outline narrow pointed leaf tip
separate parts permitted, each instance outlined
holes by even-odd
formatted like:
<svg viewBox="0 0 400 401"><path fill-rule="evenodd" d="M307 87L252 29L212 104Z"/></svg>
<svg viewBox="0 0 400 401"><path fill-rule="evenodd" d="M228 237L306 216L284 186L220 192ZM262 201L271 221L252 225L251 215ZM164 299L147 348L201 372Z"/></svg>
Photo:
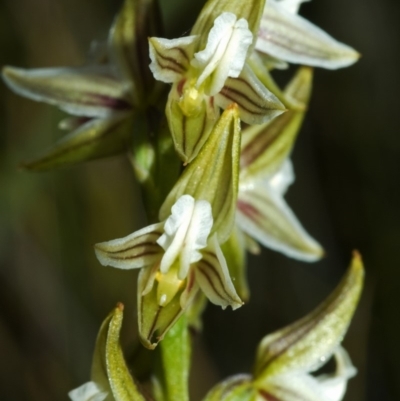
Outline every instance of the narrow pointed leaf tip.
<svg viewBox="0 0 400 401"><path fill-rule="evenodd" d="M92 381L88 382L69 393L71 401L101 401L111 399L117 401L145 401L145 397L139 391L131 375L125 362L119 340L120 332L122 326L124 305L119 303L104 321L101 327L97 338L92 367Z"/></svg>
<svg viewBox="0 0 400 401"><path fill-rule="evenodd" d="M360 56L359 53L349 46L337 41L321 29L305 19L287 9L285 5L286 1L279 2L275 0L269 0L266 6L261 22L256 45L256 50L267 54L277 59L293 63L325 68L328 69L336 69L349 66L357 61Z"/></svg>
<svg viewBox="0 0 400 401"><path fill-rule="evenodd" d="M352 318L362 290L364 274L363 264L359 253L355 251L350 267L341 282L328 298L318 308L301 320L283 329L264 338L259 346L255 368L256 381L260 383L264 380L277 376L293 373L304 373L316 370L326 362L335 351L343 339Z"/></svg>

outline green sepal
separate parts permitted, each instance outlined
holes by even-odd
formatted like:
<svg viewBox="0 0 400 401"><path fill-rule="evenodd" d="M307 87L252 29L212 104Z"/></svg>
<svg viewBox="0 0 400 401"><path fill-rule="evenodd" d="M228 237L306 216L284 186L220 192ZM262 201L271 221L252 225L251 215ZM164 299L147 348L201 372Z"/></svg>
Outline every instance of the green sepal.
<svg viewBox="0 0 400 401"><path fill-rule="evenodd" d="M235 225L231 235L227 241L221 247L226 260L231 278L237 292L242 301L247 302L249 299L250 293L247 278L246 244L246 239L244 233Z"/></svg>
<svg viewBox="0 0 400 401"><path fill-rule="evenodd" d="M191 303L198 290L198 287L194 280L194 276L189 274L188 278L183 282L181 287L171 301L164 307L159 305L157 291L158 283L154 275L159 265L155 265L156 269L153 267L142 268L139 274L137 295L138 299L138 316L140 340L145 347L149 349L154 349L163 338L168 331L177 321Z"/></svg>
<svg viewBox="0 0 400 401"><path fill-rule="evenodd" d="M247 20L250 30L254 36L253 43L249 50L249 55L255 45L257 35L266 0L249 0L245 1L241 0L208 0L201 11L197 20L191 32L191 35L201 35L201 39L199 41L199 49L204 48L207 42L208 34L214 23L214 21L222 12L230 12L236 15L238 19L243 18Z"/></svg>
<svg viewBox="0 0 400 401"><path fill-rule="evenodd" d="M92 366L92 381L96 382L101 388L109 393L106 400L125 401L146 401L146 398L141 394L134 381L125 362L122 350L120 345L119 338L123 317L123 305L119 303L104 321L100 329L97 340ZM109 396L112 394L113 398Z"/></svg>
<svg viewBox="0 0 400 401"><path fill-rule="evenodd" d="M95 119L85 123L75 130L61 139L39 158L29 161L21 163L22 168L33 171L44 171L58 168L71 166L82 162L106 157L121 153L127 150L129 146L129 139L132 133L132 129L134 117L128 115L123 117L119 116L106 119Z"/></svg>
<svg viewBox="0 0 400 401"><path fill-rule="evenodd" d="M199 104L199 109L194 113L185 114L182 109L180 102L181 95L178 93L178 89L181 84L177 83L172 86L166 107L166 114L176 151L185 164L190 163L197 155L207 139L219 116L219 109L214 103L214 98L205 97Z"/></svg>
<svg viewBox="0 0 400 401"><path fill-rule="evenodd" d="M261 342L258 349L254 371L255 382L260 384L269 378L294 372L314 371L326 362L343 339L355 311L363 287L364 269L360 255L355 251L351 265L340 283L327 299L311 313L297 322L264 338Z"/></svg>
<svg viewBox="0 0 400 401"><path fill-rule="evenodd" d="M253 387L252 382L252 377L248 375L237 375L224 380L215 386L206 396L202 401L257 401L257 390Z"/></svg>
<svg viewBox="0 0 400 401"><path fill-rule="evenodd" d="M190 195L197 200L206 200L211 203L214 222L211 234L217 232L219 242L223 243L228 239L234 223L238 185L240 145L241 132L237 104L232 104L223 113L197 157L185 170L169 194L161 208L159 216L161 222L169 216L172 205L184 194Z"/></svg>
<svg viewBox="0 0 400 401"><path fill-rule="evenodd" d="M311 93L313 70L308 67L301 67L289 83L285 89L284 95L286 99L291 99L291 103L301 104L304 111L296 110L290 110L280 115L273 120L265 124L252 126L243 131L242 140L241 163L241 180L251 176L253 178L259 175L270 175L276 172L287 158L291 152L296 138L301 127L305 114L305 110Z"/></svg>

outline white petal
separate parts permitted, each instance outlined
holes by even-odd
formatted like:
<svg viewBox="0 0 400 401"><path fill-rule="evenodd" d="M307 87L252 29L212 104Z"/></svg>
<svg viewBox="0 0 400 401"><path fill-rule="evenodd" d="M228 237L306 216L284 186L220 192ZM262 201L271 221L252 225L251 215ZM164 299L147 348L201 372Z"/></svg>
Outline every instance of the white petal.
<svg viewBox="0 0 400 401"><path fill-rule="evenodd" d="M274 174L268 181L270 188L278 194L282 196L285 194L289 186L294 182L295 178L293 166L291 160L287 159L283 164L279 171Z"/></svg>
<svg viewBox="0 0 400 401"><path fill-rule="evenodd" d="M181 253L181 263L178 276L181 280L186 277L191 263L195 263L203 257L199 251L207 246L207 240L213 225L213 221L211 204L207 201L201 200L196 202L189 228L186 237L184 248Z"/></svg>
<svg viewBox="0 0 400 401"><path fill-rule="evenodd" d="M293 401L331 401L325 395L323 390L318 381L309 374L291 374L274 376L260 384L266 400Z"/></svg>
<svg viewBox="0 0 400 401"><path fill-rule="evenodd" d="M345 394L347 386L347 381L351 378L356 375L356 370L351 361L349 356L347 352L343 347L339 346L334 355L336 362L336 369L333 374L321 375L316 378L320 384L324 394L329 401L341 401Z"/></svg>
<svg viewBox="0 0 400 401"><path fill-rule="evenodd" d="M181 251L184 243L186 234L190 224L195 204L194 198L189 195L182 195L171 208L171 214L165 222L164 233L156 242L165 250L165 252L160 265L160 271L165 274L169 269L176 259Z"/></svg>
<svg viewBox="0 0 400 401"><path fill-rule="evenodd" d="M293 14L297 14L300 7L303 2L307 2L311 0L269 0L268 3L274 1L278 2L288 11Z"/></svg>
<svg viewBox="0 0 400 401"><path fill-rule="evenodd" d="M307 20L296 14L293 14L286 10L283 4L273 1L268 1L261 22L255 49L274 57L292 63L321 67L329 69L335 69L348 66L356 62L360 55L352 48L336 40L321 29Z"/></svg>
<svg viewBox="0 0 400 401"><path fill-rule="evenodd" d="M220 15L215 21L209 35L207 44L205 49L195 54L191 64L202 71L197 81L197 86L202 85L207 78L211 78L208 86L205 91L210 96L214 95L220 91L228 77L238 77L243 69L248 49L254 39L245 19L238 20L234 14L225 12Z"/></svg>
<svg viewBox="0 0 400 401"><path fill-rule="evenodd" d="M107 396L107 392L102 392L95 382L90 381L75 389L70 391L68 394L70 399L73 401L103 401Z"/></svg>
<svg viewBox="0 0 400 401"><path fill-rule="evenodd" d="M171 214L166 221L164 229L165 233L159 238L158 243L165 251L160 266L160 271L165 274L180 255L180 267L178 277L182 280L186 277L191 263L197 262L201 259L201 255L198 251L207 246L207 239L213 224L212 212L210 202L202 200L196 201L191 195L182 195L171 208Z"/></svg>

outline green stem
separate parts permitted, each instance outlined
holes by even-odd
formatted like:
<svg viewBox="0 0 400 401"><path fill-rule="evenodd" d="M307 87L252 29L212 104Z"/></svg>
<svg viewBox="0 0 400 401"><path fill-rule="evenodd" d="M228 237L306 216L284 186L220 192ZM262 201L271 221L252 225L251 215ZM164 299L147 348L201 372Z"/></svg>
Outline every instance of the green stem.
<svg viewBox="0 0 400 401"><path fill-rule="evenodd" d="M161 366L162 371L160 381L163 388L164 398L165 401L189 401L189 385L188 387L191 352L191 343L189 334L187 317L184 314L173 327L168 332L159 346L160 350Z"/></svg>

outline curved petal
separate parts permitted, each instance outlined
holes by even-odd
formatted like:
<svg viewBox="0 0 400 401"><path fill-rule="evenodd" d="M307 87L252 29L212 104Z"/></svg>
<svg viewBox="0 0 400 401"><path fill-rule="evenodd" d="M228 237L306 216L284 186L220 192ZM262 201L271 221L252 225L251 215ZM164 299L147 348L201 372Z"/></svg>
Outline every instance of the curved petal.
<svg viewBox="0 0 400 401"><path fill-rule="evenodd" d="M276 96L265 87L248 66L246 64L238 78L228 78L224 86L220 92L215 95L215 101L217 105L224 109L233 103L237 104L239 108L239 115L240 119L249 124L260 124L271 120L277 116L283 113L286 109Z"/></svg>
<svg viewBox="0 0 400 401"><path fill-rule="evenodd" d="M260 180L255 180L251 182L246 182L246 186L241 185L239 192L237 206L237 223L242 230L265 246L274 250L281 252L289 257L309 262L319 260L323 255L323 250L319 244L307 233L292 211L282 197L266 184Z"/></svg>
<svg viewBox="0 0 400 401"><path fill-rule="evenodd" d="M224 309L229 305L235 310L244 304L239 297L232 282L224 256L221 250L215 235L211 239L208 247L202 252L203 258L197 263L195 268L196 280L202 290L211 302L222 307Z"/></svg>
<svg viewBox="0 0 400 401"><path fill-rule="evenodd" d="M81 116L106 118L118 112L125 112L132 109L125 85L113 77L110 67L106 66L90 66L77 68L58 68L26 69L7 67L3 68L3 77L6 83L12 90L20 95L36 101L42 101L56 106L69 113Z"/></svg>
<svg viewBox="0 0 400 401"><path fill-rule="evenodd" d="M131 234L126 237L96 244L95 247L95 252L98 259L103 266L112 266L117 268L126 269L140 268L148 266L160 260L164 250L157 244L158 238L162 235L163 231L164 223L158 223L144 228Z"/></svg>
<svg viewBox="0 0 400 401"><path fill-rule="evenodd" d="M335 351L334 356L336 363L336 368L334 374L327 374L316 377L321 387L324 394L329 401L341 401L345 394L347 386L347 381L351 378L357 374L356 370L352 363L350 358L347 352L343 347L339 346L337 350Z"/></svg>
<svg viewBox="0 0 400 401"><path fill-rule="evenodd" d="M256 50L266 53L276 58L293 63L326 68L329 69L335 69L348 66L356 62L360 55L351 47L337 41L325 32L297 14L293 14L287 10L284 5L274 1L268 1L261 22L256 45Z"/></svg>
<svg viewBox="0 0 400 401"><path fill-rule="evenodd" d="M181 79L184 73L188 70L193 53L195 44L198 36L189 36L171 40L162 38L149 38L149 53L151 61L150 68L155 79L167 83L174 83Z"/></svg>

